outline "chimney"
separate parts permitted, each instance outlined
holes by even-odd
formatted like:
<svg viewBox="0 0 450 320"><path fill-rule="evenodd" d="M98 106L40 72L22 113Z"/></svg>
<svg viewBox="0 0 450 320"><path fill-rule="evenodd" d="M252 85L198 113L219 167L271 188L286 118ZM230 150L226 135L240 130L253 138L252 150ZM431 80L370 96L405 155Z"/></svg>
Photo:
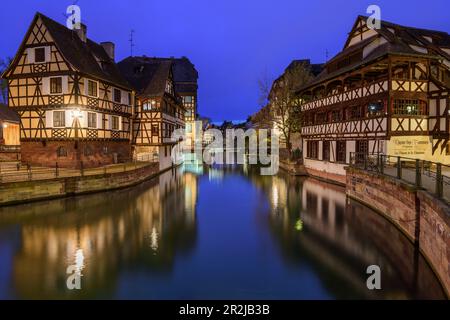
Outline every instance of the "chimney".
<svg viewBox="0 0 450 320"><path fill-rule="evenodd" d="M79 29L76 29L76 31L79 37L82 41L82 42L86 43L87 41L87 26L81 23Z"/></svg>
<svg viewBox="0 0 450 320"><path fill-rule="evenodd" d="M115 61L115 44L112 42L104 42L100 43L108 55L111 59L111 60Z"/></svg>

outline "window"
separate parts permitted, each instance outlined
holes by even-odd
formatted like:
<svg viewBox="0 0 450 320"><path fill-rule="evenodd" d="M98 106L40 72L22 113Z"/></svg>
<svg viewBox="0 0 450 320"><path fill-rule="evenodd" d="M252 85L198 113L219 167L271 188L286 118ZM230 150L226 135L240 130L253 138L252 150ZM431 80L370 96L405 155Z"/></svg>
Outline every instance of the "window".
<svg viewBox="0 0 450 320"><path fill-rule="evenodd" d="M98 96L98 92L97 83L96 81L88 80L88 95L92 97L96 97Z"/></svg>
<svg viewBox="0 0 450 320"><path fill-rule="evenodd" d="M107 155L108 153L108 147L107 146L103 146L102 151L104 155Z"/></svg>
<svg viewBox="0 0 450 320"><path fill-rule="evenodd" d="M336 161L342 163L346 163L346 141L337 141L336 144Z"/></svg>
<svg viewBox="0 0 450 320"><path fill-rule="evenodd" d="M156 110L157 108L157 104L156 100L150 100L146 102L143 105L143 110L145 111L149 111Z"/></svg>
<svg viewBox="0 0 450 320"><path fill-rule="evenodd" d="M45 63L46 61L45 48L36 48L34 52L35 56L35 63Z"/></svg>
<svg viewBox="0 0 450 320"><path fill-rule="evenodd" d="M87 157L94 155L93 154L92 148L90 146L86 146L84 149L84 155Z"/></svg>
<svg viewBox="0 0 450 320"><path fill-rule="evenodd" d="M367 109L368 114L369 116L373 116L382 115L383 111L383 103L381 102L377 102L373 103L369 103Z"/></svg>
<svg viewBox="0 0 450 320"><path fill-rule="evenodd" d="M356 141L356 159L355 159L357 163L364 163L364 162L368 155L369 151L369 145L367 140L358 140L360 141Z"/></svg>
<svg viewBox="0 0 450 320"><path fill-rule="evenodd" d="M88 112L88 128L97 128L97 115L96 113Z"/></svg>
<svg viewBox="0 0 450 320"><path fill-rule="evenodd" d="M349 111L348 112L348 119L351 120L357 119L361 118L361 108L358 106L354 106L356 107L351 107Z"/></svg>
<svg viewBox="0 0 450 320"><path fill-rule="evenodd" d="M307 157L311 159L318 159L318 141L308 141L307 144Z"/></svg>
<svg viewBox="0 0 450 320"><path fill-rule="evenodd" d="M65 111L54 111L53 114L53 127L65 127Z"/></svg>
<svg viewBox="0 0 450 320"><path fill-rule="evenodd" d="M153 124L152 127L151 133L152 131L152 136L159 136L159 125L155 124Z"/></svg>
<svg viewBox="0 0 450 320"><path fill-rule="evenodd" d="M60 146L59 148L58 146L57 153L57 157L59 158L63 157L67 157L67 151L64 147Z"/></svg>
<svg viewBox="0 0 450 320"><path fill-rule="evenodd" d="M396 115L408 115L412 116L417 115L427 115L427 106L425 102L420 100L410 100L396 99L394 100L394 104L393 113Z"/></svg>
<svg viewBox="0 0 450 320"><path fill-rule="evenodd" d="M111 121L112 119L112 130L119 130L119 117L117 116L112 116Z"/></svg>
<svg viewBox="0 0 450 320"><path fill-rule="evenodd" d="M53 77L55 78L50 78L50 94L61 94L62 92L62 77Z"/></svg>
<svg viewBox="0 0 450 320"><path fill-rule="evenodd" d="M332 111L331 116L332 123L333 122L337 122L342 121L342 112L339 110L334 110L336 111Z"/></svg>
<svg viewBox="0 0 450 320"><path fill-rule="evenodd" d="M113 93L114 92L113 96L114 94L114 102L119 103L121 103L121 90L117 89L114 89Z"/></svg>
<svg viewBox="0 0 450 320"><path fill-rule="evenodd" d="M323 141L322 159L325 161L330 161L330 141Z"/></svg>
<svg viewBox="0 0 450 320"><path fill-rule="evenodd" d="M166 92L171 93L169 94L173 94L173 84L171 80L168 80L166 83Z"/></svg>

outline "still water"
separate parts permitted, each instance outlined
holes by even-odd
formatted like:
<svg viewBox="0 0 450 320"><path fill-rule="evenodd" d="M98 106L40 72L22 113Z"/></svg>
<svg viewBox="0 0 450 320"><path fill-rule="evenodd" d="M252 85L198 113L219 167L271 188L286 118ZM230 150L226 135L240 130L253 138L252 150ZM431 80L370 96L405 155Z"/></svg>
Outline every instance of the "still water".
<svg viewBox="0 0 450 320"><path fill-rule="evenodd" d="M443 290L428 265L402 233L375 212L347 199L343 189L310 179L295 178L286 176L262 177L256 168L232 166L214 169L193 166L166 173L154 180L129 189L74 198L36 203L0 209L0 299L78 299L82 298L131 299L378 299L443 298ZM366 285L368 265L380 265L382 273L382 291L369 291ZM71 265L81 277L81 290L68 291L66 270Z"/></svg>

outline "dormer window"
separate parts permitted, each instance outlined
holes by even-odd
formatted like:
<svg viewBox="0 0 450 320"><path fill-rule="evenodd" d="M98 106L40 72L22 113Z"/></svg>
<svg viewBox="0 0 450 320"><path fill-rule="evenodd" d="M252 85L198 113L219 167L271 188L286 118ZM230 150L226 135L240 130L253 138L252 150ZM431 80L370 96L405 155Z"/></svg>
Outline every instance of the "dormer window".
<svg viewBox="0 0 450 320"><path fill-rule="evenodd" d="M42 48L35 48L34 51L35 63L45 63L46 61L46 52L45 48L41 47Z"/></svg>

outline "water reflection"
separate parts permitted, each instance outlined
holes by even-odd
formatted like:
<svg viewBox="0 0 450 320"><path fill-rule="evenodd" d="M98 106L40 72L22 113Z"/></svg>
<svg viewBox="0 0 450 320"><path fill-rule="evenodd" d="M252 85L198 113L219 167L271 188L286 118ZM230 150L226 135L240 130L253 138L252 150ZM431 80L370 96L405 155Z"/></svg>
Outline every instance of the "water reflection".
<svg viewBox="0 0 450 320"><path fill-rule="evenodd" d="M167 172L156 181L144 184L136 188L115 192L55 201L44 202L2 209L0 215L0 225L9 226L20 223L20 244L13 260L12 295L19 298L81 298L98 297L114 289L119 270L131 266L135 269L143 268L160 272L169 272L174 262L175 256L178 252L188 252L195 246L196 228L195 209L197 198L197 177L191 173ZM66 285L66 268L72 265L76 266L76 272L82 274L82 291L68 291Z"/></svg>
<svg viewBox="0 0 450 320"><path fill-rule="evenodd" d="M357 203L348 200L341 188L313 180L285 176L265 177L259 175L259 168L244 166L201 167L197 165L187 165L179 170L167 172L155 180L130 189L69 199L36 203L0 209L0 298L42 299L47 298L71 299L87 298L241 299L360 298L443 298L443 292L431 270L406 237L381 216ZM380 265L382 272L382 291L369 291L366 287L366 267L373 264ZM69 291L66 286L68 266L75 266L75 271L82 276L82 291Z"/></svg>
<svg viewBox="0 0 450 320"><path fill-rule="evenodd" d="M344 298L409 299L413 298L432 299L443 299L445 295L442 288L428 264L418 251L403 234L382 216L362 205L347 198L342 188L310 179L300 179L281 175L277 177L263 177L253 176L253 182L264 190L265 196L271 199L270 227L279 244L284 258L292 264L302 264L306 260L316 266L324 283L334 296ZM371 265L379 265L382 271L382 291L367 291L365 268Z"/></svg>

